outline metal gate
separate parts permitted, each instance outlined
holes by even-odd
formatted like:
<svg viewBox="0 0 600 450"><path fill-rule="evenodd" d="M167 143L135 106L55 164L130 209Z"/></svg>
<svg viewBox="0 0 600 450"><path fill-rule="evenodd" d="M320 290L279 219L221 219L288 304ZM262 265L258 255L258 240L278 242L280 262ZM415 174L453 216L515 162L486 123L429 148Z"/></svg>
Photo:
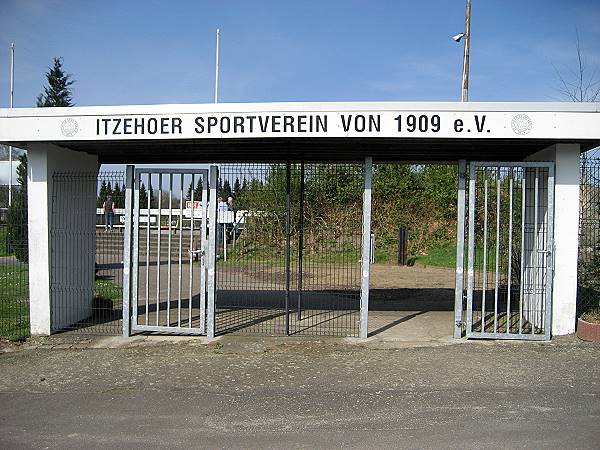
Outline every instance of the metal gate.
<svg viewBox="0 0 600 450"><path fill-rule="evenodd" d="M472 162L470 166L468 215L467 261L468 266L466 336L472 338L545 340L550 339L553 268L554 178L554 163L527 162L507 163Z"/></svg>
<svg viewBox="0 0 600 450"><path fill-rule="evenodd" d="M233 204L230 221L222 221L219 216L219 236L216 247L216 334L238 333L290 335L358 336L360 327L362 231L364 164L331 164L296 162L257 164L221 164L217 186L223 201L230 196Z"/></svg>
<svg viewBox="0 0 600 450"><path fill-rule="evenodd" d="M126 224L125 261L130 261L130 265L126 263L124 274L124 297L130 301L124 303L124 318L131 314L130 331L145 331L184 334L214 334L214 243L216 231L210 224L216 213L216 198L215 191L216 167L211 167L211 180L207 169L136 169L128 168L127 217L131 219ZM209 202L209 185L212 181L211 194ZM129 324L124 321L124 333ZM130 236L132 243L126 242ZM214 205L210 210L207 205Z"/></svg>

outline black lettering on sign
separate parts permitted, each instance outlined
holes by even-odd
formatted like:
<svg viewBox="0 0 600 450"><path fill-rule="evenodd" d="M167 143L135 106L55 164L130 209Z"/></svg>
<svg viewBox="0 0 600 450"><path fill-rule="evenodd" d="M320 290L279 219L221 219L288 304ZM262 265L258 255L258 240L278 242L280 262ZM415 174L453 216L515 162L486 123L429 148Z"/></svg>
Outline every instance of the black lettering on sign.
<svg viewBox="0 0 600 450"><path fill-rule="evenodd" d="M342 125L345 132L349 131L351 127L357 132L364 132L368 130L370 132L376 131L380 131L381 124L381 120L380 115L374 116L369 114L368 117L359 114L354 116L350 115L341 115Z"/></svg>
<svg viewBox="0 0 600 450"><path fill-rule="evenodd" d="M144 118L135 118L134 121L134 134L143 134L145 133L144 122L145 122Z"/></svg>
<svg viewBox="0 0 600 450"><path fill-rule="evenodd" d="M123 134L128 135L126 134L131 134L133 133L129 130L132 126L132 119L130 118L124 118L123 121Z"/></svg>
<svg viewBox="0 0 600 450"><path fill-rule="evenodd" d="M204 124L204 117L200 116L197 116L195 120L196 127L195 128L195 132L199 134L204 133L205 129Z"/></svg>
<svg viewBox="0 0 600 450"><path fill-rule="evenodd" d="M161 129L160 134L168 134L168 122L169 120L170 119L162 117L164 118L161 118Z"/></svg>
<svg viewBox="0 0 600 450"><path fill-rule="evenodd" d="M441 127L441 120L439 115L433 115L431 118L431 130L434 132L439 132Z"/></svg>
<svg viewBox="0 0 600 450"><path fill-rule="evenodd" d="M475 115L476 128L479 133L483 132L486 116L484 114L481 118L481 122L480 120L480 117L477 115Z"/></svg>
<svg viewBox="0 0 600 450"><path fill-rule="evenodd" d="M298 115L297 128L297 129L299 133L303 133L307 132L306 128L305 128L307 123L306 122L307 116L305 115L300 115L299 117Z"/></svg>
<svg viewBox="0 0 600 450"><path fill-rule="evenodd" d="M221 133L225 133L223 134L229 133L231 126L230 118L226 116L222 117L221 118L220 125L220 129Z"/></svg>
<svg viewBox="0 0 600 450"><path fill-rule="evenodd" d="M294 117L292 116L284 116L283 119L283 131L285 132L289 132L293 133L294 131Z"/></svg>
<svg viewBox="0 0 600 450"><path fill-rule="evenodd" d="M212 128L217 125L218 122L216 117L212 116L209 116L208 118L208 122L207 126L209 135L212 131Z"/></svg>
<svg viewBox="0 0 600 450"><path fill-rule="evenodd" d="M316 131L318 132L320 131L327 132L328 120L327 122L328 119L326 115L325 116L317 115L317 127Z"/></svg>
<svg viewBox="0 0 600 450"><path fill-rule="evenodd" d="M317 115L317 124L316 131L318 132L320 131L327 132L327 131L328 121L327 123L328 118L325 114L325 116Z"/></svg>
<svg viewBox="0 0 600 450"><path fill-rule="evenodd" d="M158 130L158 122L156 118L149 118L148 121L148 133L151 134L156 134Z"/></svg>
<svg viewBox="0 0 600 450"><path fill-rule="evenodd" d="M234 133L236 133L240 132L243 133L244 131L244 118L239 116L235 116L234 119L234 124L233 128Z"/></svg>
<svg viewBox="0 0 600 450"><path fill-rule="evenodd" d="M350 115L346 116L342 114L341 116L342 124L342 125L344 132L348 132L351 124L351 120L352 116Z"/></svg>
<svg viewBox="0 0 600 450"><path fill-rule="evenodd" d="M182 119L176 117L172 119L172 123L171 132L173 134L175 134L175 130L178 130L178 134L182 134L182 129L181 127L182 123Z"/></svg>
<svg viewBox="0 0 600 450"><path fill-rule="evenodd" d="M114 128L112 134L114 135L118 135L122 134L119 129L119 125L121 124L121 120L123 119L118 118L114 118L116 119L113 119L114 124Z"/></svg>
<svg viewBox="0 0 600 450"><path fill-rule="evenodd" d="M266 117L260 116L258 116L259 124L259 125L261 132L266 133L267 131L269 120L269 116L264 116Z"/></svg>
<svg viewBox="0 0 600 450"><path fill-rule="evenodd" d="M255 120L257 116L251 115L253 116L249 116L245 117L249 120L249 132L252 133L254 129L254 120Z"/></svg>
<svg viewBox="0 0 600 450"><path fill-rule="evenodd" d="M272 131L273 133L277 133L281 132L280 126L281 124L280 119L281 121L281 116L272 116L271 120L272 124Z"/></svg>
<svg viewBox="0 0 600 450"><path fill-rule="evenodd" d="M463 130L463 120L461 119L456 119L454 122L454 128L455 132L462 132Z"/></svg>

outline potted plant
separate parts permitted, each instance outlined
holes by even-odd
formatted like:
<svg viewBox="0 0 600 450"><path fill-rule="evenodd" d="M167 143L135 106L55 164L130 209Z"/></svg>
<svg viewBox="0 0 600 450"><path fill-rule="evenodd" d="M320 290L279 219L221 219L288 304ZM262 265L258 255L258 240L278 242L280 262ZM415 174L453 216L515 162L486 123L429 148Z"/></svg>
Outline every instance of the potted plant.
<svg viewBox="0 0 600 450"><path fill-rule="evenodd" d="M600 308L589 311L583 314L578 320L577 333L577 337L585 341L600 342Z"/></svg>

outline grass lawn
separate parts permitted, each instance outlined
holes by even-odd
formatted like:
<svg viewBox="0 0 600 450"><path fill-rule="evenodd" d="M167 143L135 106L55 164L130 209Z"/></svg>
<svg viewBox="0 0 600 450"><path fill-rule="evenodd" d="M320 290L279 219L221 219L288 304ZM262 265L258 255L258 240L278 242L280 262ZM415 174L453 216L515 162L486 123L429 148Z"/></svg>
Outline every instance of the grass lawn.
<svg viewBox="0 0 600 450"><path fill-rule="evenodd" d="M428 254L416 257L416 262L421 265L428 266L434 266L454 268L456 265L456 248L455 244L449 244L442 247L433 248L429 250Z"/></svg>
<svg viewBox="0 0 600 450"><path fill-rule="evenodd" d="M22 340L29 336L29 312L28 289L28 269L26 265L18 263L19 264L0 265L0 336L13 340Z"/></svg>
<svg viewBox="0 0 600 450"><path fill-rule="evenodd" d="M8 256L13 253L9 252L7 247L8 241L8 231L7 227L3 225L4 226L0 226L0 256Z"/></svg>
<svg viewBox="0 0 600 450"><path fill-rule="evenodd" d="M28 287L28 268L26 264L17 263L15 264L0 265L0 337L6 338L12 340L23 340L29 336L29 310ZM107 280L96 280L96 295L114 302L120 302L122 298L122 288Z"/></svg>
<svg viewBox="0 0 600 450"><path fill-rule="evenodd" d="M96 279L96 296L102 298L110 300L114 302L122 300L122 288L110 281L101 279Z"/></svg>

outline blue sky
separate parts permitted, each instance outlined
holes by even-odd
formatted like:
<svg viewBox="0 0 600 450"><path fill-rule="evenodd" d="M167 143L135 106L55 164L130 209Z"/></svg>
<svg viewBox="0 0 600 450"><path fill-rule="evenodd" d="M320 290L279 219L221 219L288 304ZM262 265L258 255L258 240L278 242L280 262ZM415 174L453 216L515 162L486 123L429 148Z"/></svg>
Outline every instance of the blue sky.
<svg viewBox="0 0 600 450"><path fill-rule="evenodd" d="M464 29L465 0L393 1L312 1L182 1L0 0L0 106L8 106L9 46L13 40L16 45L15 107L32 106L45 81L43 74L54 56L63 56L66 70L74 75L74 99L77 105L95 105L211 102L213 98L215 30L218 26L222 33L220 89L220 102L291 101L434 100L459 101L463 47L449 38ZM575 41L577 28L589 66L600 68L600 0L473 0L470 98L474 101L549 101L560 99L553 64L565 72L575 64Z"/></svg>

